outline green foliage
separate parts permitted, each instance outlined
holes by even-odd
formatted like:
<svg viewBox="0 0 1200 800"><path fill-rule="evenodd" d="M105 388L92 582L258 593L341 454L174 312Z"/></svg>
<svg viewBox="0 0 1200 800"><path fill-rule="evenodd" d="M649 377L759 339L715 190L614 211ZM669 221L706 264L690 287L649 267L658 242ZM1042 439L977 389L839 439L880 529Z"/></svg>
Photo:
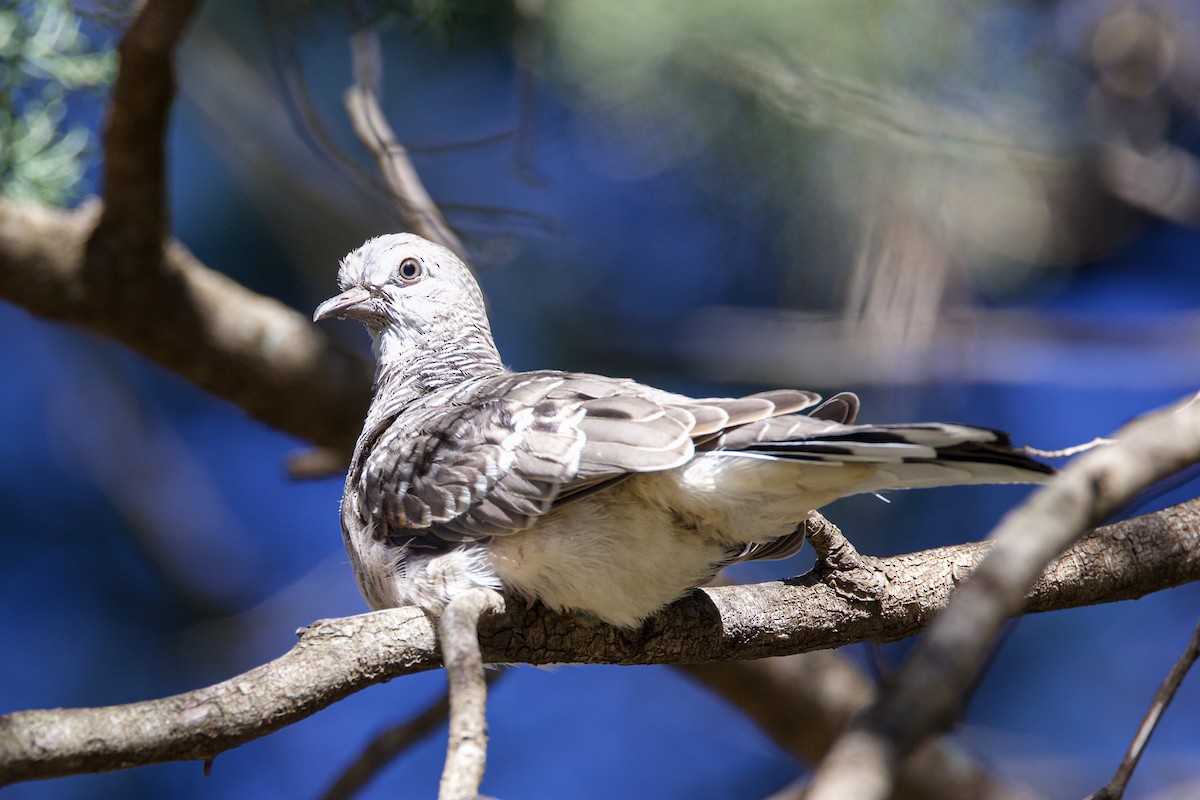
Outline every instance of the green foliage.
<svg viewBox="0 0 1200 800"><path fill-rule="evenodd" d="M82 21L68 0L4 0L0 5L0 192L9 197L63 205L76 195L87 164L90 136L85 126L66 127L69 93L108 86L115 71L115 52L110 49L96 51L81 30Z"/></svg>

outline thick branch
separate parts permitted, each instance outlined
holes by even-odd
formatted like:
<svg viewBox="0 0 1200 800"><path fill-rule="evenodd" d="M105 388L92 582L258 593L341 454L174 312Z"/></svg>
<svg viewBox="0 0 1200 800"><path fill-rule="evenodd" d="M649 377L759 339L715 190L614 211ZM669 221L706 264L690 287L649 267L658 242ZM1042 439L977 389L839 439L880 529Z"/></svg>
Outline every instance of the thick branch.
<svg viewBox="0 0 1200 800"><path fill-rule="evenodd" d="M104 136L104 204L89 204L71 213L0 199L0 297L49 318L75 322L113 337L271 425L317 443L350 452L367 405L371 367L334 347L307 319L275 301L257 295L198 263L182 246L169 242L165 179L165 139L174 89L174 52L199 0L146 0L119 46L120 65Z"/></svg>
<svg viewBox="0 0 1200 800"><path fill-rule="evenodd" d="M439 666L433 628L423 613L409 608L317 623L302 631L300 643L281 658L217 685L168 698L106 708L21 711L0 717L0 784L175 760L203 759L283 727L373 683ZM890 581L886 592L867 602L806 576L788 581L700 590L652 618L639 631L625 631L597 624L581 625L572 617L510 603L507 613L481 620L483 658L495 663L693 663L784 655L869 640L891 641L915 634L946 601L955 585L967 577L989 548L979 543L926 551L878 561ZM1027 610L1041 611L1129 599L1200 578L1200 499L1104 529L1080 541L1050 567L1029 593Z"/></svg>
<svg viewBox="0 0 1200 800"><path fill-rule="evenodd" d="M949 724L976 679L995 638L1007 620L1031 604L1025 598L1045 566L1094 523L1116 512L1140 491L1200 459L1200 398L1193 399L1135 421L1124 428L1109 446L1086 453L1002 520L991 537L995 544L973 577L966 583L903 665L894 686L835 746L814 778L810 793L813 798L885 798L890 792L897 763L926 737Z"/></svg>
<svg viewBox="0 0 1200 800"><path fill-rule="evenodd" d="M165 181L165 141L170 110L175 92L174 51L198 5L198 0L146 0L117 48L120 66L115 82L104 137L103 193L107 201L100 229L105 237L117 240L109 243L131 249L130 260L157 259L168 228Z"/></svg>
<svg viewBox="0 0 1200 800"><path fill-rule="evenodd" d="M174 52L198 4L198 0L145 0L119 45L119 65L104 133L104 165L102 192L106 199L93 231L87 240L83 260L84 290L96 305L108 306L115 315L146 336L153 335L157 318L147 312L161 299L175 299L180 293L179 278L165 261L164 246L170 229L166 182L166 137L175 88Z"/></svg>
<svg viewBox="0 0 1200 800"><path fill-rule="evenodd" d="M349 452L358 434L369 398L372 368L368 362L339 347L303 315L273 299L261 296L199 263L183 246L171 243L164 253L165 267L174 277L172 290L136 306L110 303L83 267L84 244L101 210L97 203L69 212L0 199L0 297L47 318L77 323L115 339L218 396L236 404L261 421L305 439Z"/></svg>

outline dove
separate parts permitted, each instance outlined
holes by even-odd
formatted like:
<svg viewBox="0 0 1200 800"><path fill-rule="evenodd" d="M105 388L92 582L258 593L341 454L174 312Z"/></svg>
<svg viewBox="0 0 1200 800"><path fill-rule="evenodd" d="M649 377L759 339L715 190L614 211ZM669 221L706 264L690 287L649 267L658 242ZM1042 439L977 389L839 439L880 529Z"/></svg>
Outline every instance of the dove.
<svg viewBox="0 0 1200 800"><path fill-rule="evenodd" d="M845 392L825 402L813 391L781 389L735 398L692 398L621 378L556 370L514 371L505 366L495 346L483 294L470 269L451 251L410 233L373 238L344 258L337 273L341 293L319 305L313 319L358 319L370 333L377 364L374 394L349 467L340 509L343 538L359 588L371 609L414 605L436 615L458 594L478 586L502 590L559 611L573 611L629 629L737 561L786 558L799 550L808 513L844 496L885 490L981 483L1037 483L1053 470L1013 447L1007 434L986 428L952 423L857 424L858 398Z"/></svg>

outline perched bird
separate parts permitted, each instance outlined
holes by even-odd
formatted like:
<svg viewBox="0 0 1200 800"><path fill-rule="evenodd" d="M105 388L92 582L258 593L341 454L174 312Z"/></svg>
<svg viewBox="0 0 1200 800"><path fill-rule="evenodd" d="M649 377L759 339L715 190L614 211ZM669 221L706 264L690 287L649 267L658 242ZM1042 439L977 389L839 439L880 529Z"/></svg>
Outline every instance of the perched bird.
<svg viewBox="0 0 1200 800"><path fill-rule="evenodd" d="M374 396L347 475L341 509L343 536L360 589L372 609L414 604L437 614L457 593L478 586L509 590L558 610L580 610L616 626L632 627L734 561L789 557L803 544L799 527L809 512L845 495L881 490L971 483L1039 482L1052 471L1013 448L1003 432L956 424L854 425L858 400L846 392L821 405L817 393L779 389L745 397L692 399L624 379L551 370L516 373L504 366L493 341L482 293L468 268L449 250L414 235L398 234L372 239L343 259L337 278L343 292L318 306L313 320L353 318L362 321L372 336L377 364Z"/></svg>

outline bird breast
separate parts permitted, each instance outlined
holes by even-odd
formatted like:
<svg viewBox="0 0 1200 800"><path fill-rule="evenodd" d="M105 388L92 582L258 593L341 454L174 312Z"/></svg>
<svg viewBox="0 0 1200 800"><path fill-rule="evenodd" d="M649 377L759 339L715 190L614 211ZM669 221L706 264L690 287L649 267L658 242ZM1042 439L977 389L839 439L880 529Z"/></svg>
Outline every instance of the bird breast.
<svg viewBox="0 0 1200 800"><path fill-rule="evenodd" d="M813 495L798 488L796 465L732 454L702 453L681 468L635 475L605 490L552 510L528 531L494 538L488 548L492 566L503 583L556 609L581 609L609 623L628 627L711 578L717 566L746 543L770 541L790 533L812 507Z"/></svg>

